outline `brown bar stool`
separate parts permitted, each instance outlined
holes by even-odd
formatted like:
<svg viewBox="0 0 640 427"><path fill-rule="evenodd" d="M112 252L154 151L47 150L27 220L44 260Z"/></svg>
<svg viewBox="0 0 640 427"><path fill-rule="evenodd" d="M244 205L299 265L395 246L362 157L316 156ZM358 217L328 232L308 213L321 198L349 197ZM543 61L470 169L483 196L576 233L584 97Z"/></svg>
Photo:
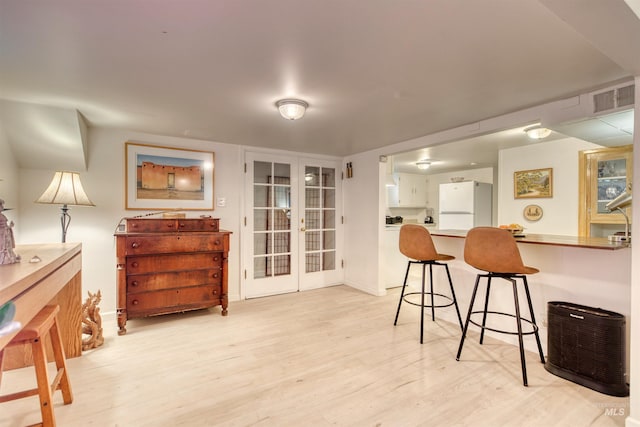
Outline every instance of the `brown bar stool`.
<svg viewBox="0 0 640 427"><path fill-rule="evenodd" d="M526 275L538 273L538 269L524 265L515 239L508 230L490 227L476 227L469 231L465 240L464 254L465 262L473 267L487 272L487 274L478 274L476 280L456 358L459 361L469 324L470 322L481 328L480 343L482 345L485 330L518 336L523 380L523 385L528 386L523 341L523 335L535 335L541 362L545 364L545 361L536 323L528 285ZM513 290L515 306L515 314L487 310L488 306L492 278L500 278L511 282ZM516 319L517 332L496 329L486 326L487 314L512 317ZM522 279L528 303L531 319L521 318L516 279ZM487 289L483 311L473 311L474 304L479 283L481 278L487 278ZM482 313L482 324L471 320L471 316ZM523 332L522 324L523 320L532 327L531 331Z"/></svg>
<svg viewBox="0 0 640 427"><path fill-rule="evenodd" d="M430 300L427 306L431 307L432 321L435 321L435 308L439 308L448 307L454 305L456 310L460 326L462 330L462 321L453 286L449 270L447 264L439 261L449 261L455 259L452 255L440 254L436 251L431 235L425 227L418 225L406 224L401 227L399 238L399 249L401 253L409 258L403 285L394 322L396 326L401 306L403 301L410 304L421 307L420 339L420 343L423 343L425 295L429 295ZM451 291L451 296L433 292L433 273L432 269L434 265L444 266L446 271ZM422 287L421 292L413 292L405 293L410 268L412 264L422 264ZM425 268L429 264L430 291L425 293ZM421 303L416 303L406 298L412 295L421 295ZM434 300L436 296L443 298L449 302L444 304L436 305Z"/></svg>
<svg viewBox="0 0 640 427"><path fill-rule="evenodd" d="M25 344L30 344L32 348L34 365L36 372L37 388L0 396L0 403L28 397L39 394L40 406L44 427L55 426L55 417L53 409L52 396L56 390L61 389L64 404L72 404L73 397L67 371L66 362L60 334L58 329L56 316L59 310L59 305L51 305L43 308L12 340L7 347ZM44 338L49 333L57 370L57 374L50 386L47 371L47 363L46 350ZM1 381L4 349L0 353L0 379Z"/></svg>

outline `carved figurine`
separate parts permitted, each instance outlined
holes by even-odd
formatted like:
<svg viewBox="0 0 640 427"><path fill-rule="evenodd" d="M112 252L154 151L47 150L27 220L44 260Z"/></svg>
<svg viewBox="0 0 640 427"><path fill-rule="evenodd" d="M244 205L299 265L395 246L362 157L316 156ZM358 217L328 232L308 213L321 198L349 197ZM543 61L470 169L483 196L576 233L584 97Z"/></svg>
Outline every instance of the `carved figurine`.
<svg viewBox="0 0 640 427"><path fill-rule="evenodd" d="M12 227L14 226L13 221L9 222L7 218L1 213L4 209L4 200L0 198L0 265L5 264L12 264L20 261L20 256L14 253L15 243Z"/></svg>
<svg viewBox="0 0 640 427"><path fill-rule="evenodd" d="M88 335L88 337L82 339L82 350L84 351L101 346L104 342L102 323L98 305L101 300L101 293L99 289L98 292L94 294L89 291L87 300L83 303L82 308L83 320L82 333Z"/></svg>

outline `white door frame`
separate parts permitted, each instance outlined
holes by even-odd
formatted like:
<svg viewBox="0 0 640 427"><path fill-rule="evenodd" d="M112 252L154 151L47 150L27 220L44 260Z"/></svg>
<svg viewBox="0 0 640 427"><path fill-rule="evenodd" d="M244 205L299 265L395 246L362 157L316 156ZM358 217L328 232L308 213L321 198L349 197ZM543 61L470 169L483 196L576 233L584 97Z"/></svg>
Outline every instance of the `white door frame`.
<svg viewBox="0 0 640 427"><path fill-rule="evenodd" d="M240 236L241 250L240 298L244 299L277 294L324 287L344 283L343 257L342 182L341 161L337 158L322 156L315 157L307 155L302 156L295 153L282 153L270 151L254 150L247 149L243 154L245 167L243 190L243 207ZM293 285L284 287L282 291L274 290L267 286L264 293L249 291L253 279L254 267L253 241L254 237L253 222L253 196L249 192L249 188L253 188L253 173L251 169L255 161L261 161L279 163L290 163L292 167L291 179L292 191L291 216L291 274L289 278L296 281L297 290ZM324 271L307 274L304 269L305 250L304 246L304 231L301 231L300 220L304 215L304 196L305 192L304 175L305 165L335 168L335 245L336 249L335 258L335 271ZM297 258L292 256L297 253Z"/></svg>

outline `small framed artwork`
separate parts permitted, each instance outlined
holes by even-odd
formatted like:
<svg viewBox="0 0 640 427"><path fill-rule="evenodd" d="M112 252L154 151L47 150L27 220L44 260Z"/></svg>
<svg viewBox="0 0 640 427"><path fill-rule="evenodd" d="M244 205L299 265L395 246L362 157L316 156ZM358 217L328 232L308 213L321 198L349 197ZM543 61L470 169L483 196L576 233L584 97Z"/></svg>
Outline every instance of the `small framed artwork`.
<svg viewBox="0 0 640 427"><path fill-rule="evenodd" d="M525 198L549 198L553 196L553 172L552 168L545 168L543 169L539 169L520 171L514 172L514 196L516 199Z"/></svg>
<svg viewBox="0 0 640 427"><path fill-rule="evenodd" d="M132 210L214 210L214 153L210 152L125 142L125 209Z"/></svg>

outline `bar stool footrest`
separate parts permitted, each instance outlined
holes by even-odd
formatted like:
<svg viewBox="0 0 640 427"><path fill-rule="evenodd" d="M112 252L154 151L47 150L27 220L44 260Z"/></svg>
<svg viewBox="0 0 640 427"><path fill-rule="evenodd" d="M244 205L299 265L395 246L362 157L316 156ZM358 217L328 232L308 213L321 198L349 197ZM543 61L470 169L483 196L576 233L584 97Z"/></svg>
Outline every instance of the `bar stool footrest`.
<svg viewBox="0 0 640 427"><path fill-rule="evenodd" d="M482 326L482 324L478 322L474 321L472 317L470 317L469 322L482 329L488 330L493 332L511 335L518 335L517 331L514 332L510 331L497 329L486 326ZM530 331L522 331L522 335L532 335L537 333L539 329L537 325L530 320L522 317L519 317L521 321L526 323L533 329ZM492 311L487 311L487 315L492 314L502 316L511 317L515 319L516 315L508 313ZM479 315L483 315L485 311L472 311L470 316Z"/></svg>
<svg viewBox="0 0 640 427"><path fill-rule="evenodd" d="M434 302L434 296L441 297L450 302L446 304L437 305L433 305L434 308L443 308L453 306L455 302L452 297L443 294L437 293L425 292L424 295L430 297L430 302ZM422 295L422 292L410 292L404 294L403 301L409 304L419 307L423 305L419 302L414 302L406 298L413 295ZM425 301L424 307L432 307L432 304Z"/></svg>

